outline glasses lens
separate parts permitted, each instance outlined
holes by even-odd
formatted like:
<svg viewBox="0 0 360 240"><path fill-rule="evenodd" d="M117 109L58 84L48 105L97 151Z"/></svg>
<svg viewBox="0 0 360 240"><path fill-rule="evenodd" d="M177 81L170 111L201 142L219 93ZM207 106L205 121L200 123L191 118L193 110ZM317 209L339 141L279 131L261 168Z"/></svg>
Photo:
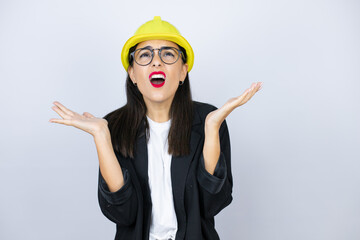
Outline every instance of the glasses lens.
<svg viewBox="0 0 360 240"><path fill-rule="evenodd" d="M162 48L161 53L161 58L165 63L170 64L175 63L177 60L179 56L179 51L178 53L177 49L170 47L164 47L166 48Z"/></svg>
<svg viewBox="0 0 360 240"><path fill-rule="evenodd" d="M146 64L150 63L152 56L151 51L148 49L138 49L140 50L136 50L135 55L135 60L138 64L143 65L148 65Z"/></svg>
<svg viewBox="0 0 360 240"><path fill-rule="evenodd" d="M178 50L176 48L170 47L162 47L161 50L161 55L160 57L163 62L167 64L171 64L175 63L178 59L180 54ZM139 49L135 51L134 56L136 62L140 65L147 65L151 62L152 58L152 51L149 49Z"/></svg>

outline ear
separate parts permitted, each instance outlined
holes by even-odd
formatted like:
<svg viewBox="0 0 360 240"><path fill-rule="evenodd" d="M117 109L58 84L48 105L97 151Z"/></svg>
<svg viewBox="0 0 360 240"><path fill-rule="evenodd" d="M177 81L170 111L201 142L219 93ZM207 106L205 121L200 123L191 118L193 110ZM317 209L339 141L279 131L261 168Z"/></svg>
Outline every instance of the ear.
<svg viewBox="0 0 360 240"><path fill-rule="evenodd" d="M183 63L181 74L180 80L183 81L184 81L187 74L188 69L188 65L186 62L184 65Z"/></svg>
<svg viewBox="0 0 360 240"><path fill-rule="evenodd" d="M128 69L128 73L130 77L130 78L133 82L134 83L135 83L135 79L133 67L129 66Z"/></svg>

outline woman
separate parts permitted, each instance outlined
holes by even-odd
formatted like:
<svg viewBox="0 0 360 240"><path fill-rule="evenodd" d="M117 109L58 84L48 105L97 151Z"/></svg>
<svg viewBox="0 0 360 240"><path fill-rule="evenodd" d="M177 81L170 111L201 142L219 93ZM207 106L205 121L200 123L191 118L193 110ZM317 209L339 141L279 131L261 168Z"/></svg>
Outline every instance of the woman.
<svg viewBox="0 0 360 240"><path fill-rule="evenodd" d="M240 96L231 99L219 109L209 104L193 101L191 97L189 78L188 74L192 68L194 57L191 46L180 34L174 26L158 17L142 25L124 45L122 53L122 62L128 74L126 84L127 104L102 118L97 118L86 112L82 115L72 111L55 100L53 108L63 119L53 119L49 121L76 127L89 133L94 137L99 160L99 174L98 197L100 208L104 215L116 224L116 239L148 239L152 240L159 239L219 239L214 224L214 216L231 203L233 182L231 170L229 134L225 119L235 108L247 102L261 87L261 83L255 83Z"/></svg>

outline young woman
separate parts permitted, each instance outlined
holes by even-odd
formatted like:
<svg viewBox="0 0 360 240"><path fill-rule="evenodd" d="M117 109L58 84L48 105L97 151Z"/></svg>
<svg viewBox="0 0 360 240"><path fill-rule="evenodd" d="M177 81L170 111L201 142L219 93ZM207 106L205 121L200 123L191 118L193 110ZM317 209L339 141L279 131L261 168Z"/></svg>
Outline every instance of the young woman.
<svg viewBox="0 0 360 240"><path fill-rule="evenodd" d="M122 62L128 74L126 82L127 103L122 107L113 111L102 118L98 118L87 112L82 115L72 111L55 100L53 108L63 118L49 121L76 127L89 133L94 137L99 160L99 174L98 197L100 208L104 215L116 224L116 234L115 239L134 240L148 239L152 240L175 239L213 240L220 239L215 229L214 216L231 203L233 182L231 170L230 139L225 118L236 108L247 102L261 87L261 82L255 83L240 96L229 100L219 109L209 104L193 101L190 90L189 73L193 65L194 55L190 45L174 26L158 17L142 25L124 45L122 53Z"/></svg>

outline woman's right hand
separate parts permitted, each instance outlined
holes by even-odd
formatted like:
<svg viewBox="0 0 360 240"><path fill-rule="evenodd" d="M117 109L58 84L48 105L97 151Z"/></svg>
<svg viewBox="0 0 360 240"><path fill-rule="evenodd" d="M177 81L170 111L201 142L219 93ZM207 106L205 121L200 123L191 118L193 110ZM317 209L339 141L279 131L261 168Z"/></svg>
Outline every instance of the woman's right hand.
<svg viewBox="0 0 360 240"><path fill-rule="evenodd" d="M52 109L59 114L62 118L63 119L55 119L53 118L49 120L51 122L58 123L70 126L73 126L84 131L89 133L93 136L101 131L109 129L108 128L108 123L106 119L101 118L97 118L91 114L87 112L85 112L81 115L67 108L60 103L56 101L52 103L56 106L52 106Z"/></svg>

